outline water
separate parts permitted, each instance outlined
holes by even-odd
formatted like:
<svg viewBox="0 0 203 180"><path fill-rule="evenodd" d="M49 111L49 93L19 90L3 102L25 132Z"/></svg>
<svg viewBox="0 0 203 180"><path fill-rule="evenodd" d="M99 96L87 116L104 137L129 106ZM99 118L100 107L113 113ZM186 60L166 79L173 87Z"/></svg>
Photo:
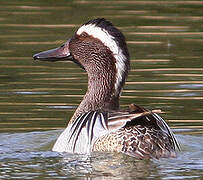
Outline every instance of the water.
<svg viewBox="0 0 203 180"><path fill-rule="evenodd" d="M0 0L0 130L0 179L98 179L134 179L138 178L153 179L201 179L203 175L203 88L203 66L202 62L203 42L202 22L203 18L203 1L90 1L86 0L66 1L39 0L31 1L18 0L8 1ZM71 62L59 62L55 63L41 62L33 62L32 55L41 51L56 47L66 41L67 38L71 37L79 25L95 17L104 17L112 21L114 25L121 29L126 37L131 57L131 70L121 98L122 108L126 108L130 103L135 103L150 109L161 109L165 112L163 116L172 128L181 145L182 149L177 158L173 159L149 160L139 161L122 154L112 153L95 153L90 157L83 155L61 154L51 151L52 146L72 115L86 90L87 78L84 71Z"/></svg>

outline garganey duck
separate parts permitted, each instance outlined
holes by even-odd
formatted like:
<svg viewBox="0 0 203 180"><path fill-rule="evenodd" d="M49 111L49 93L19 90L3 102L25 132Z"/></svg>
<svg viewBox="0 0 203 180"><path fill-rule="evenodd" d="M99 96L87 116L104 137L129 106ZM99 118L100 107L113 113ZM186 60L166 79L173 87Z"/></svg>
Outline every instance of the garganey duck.
<svg viewBox="0 0 203 180"><path fill-rule="evenodd" d="M88 76L88 89L82 101L69 122L68 126L58 138L53 148L53 151L75 153L89 153L95 151L100 151L121 152L139 159L169 157L176 157L176 150L180 148L178 143L169 127L163 119L158 115L158 111L154 110L150 111L144 108L134 104L130 105L129 110L119 110L119 99L130 67L129 54L124 35L108 21L102 18L98 18L90 21L82 25L76 32L73 37L61 46L57 48L39 53L33 56L34 60L57 61L61 61L70 60L75 62L87 72Z"/></svg>

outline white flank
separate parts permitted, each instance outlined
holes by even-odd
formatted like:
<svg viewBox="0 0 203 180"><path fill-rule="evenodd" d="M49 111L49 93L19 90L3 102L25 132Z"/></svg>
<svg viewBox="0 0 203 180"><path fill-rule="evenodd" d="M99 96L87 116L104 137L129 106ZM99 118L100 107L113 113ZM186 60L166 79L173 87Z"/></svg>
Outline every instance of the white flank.
<svg viewBox="0 0 203 180"><path fill-rule="evenodd" d="M80 35L84 32L85 32L89 35L93 36L95 38L99 39L104 45L110 49L114 56L116 60L116 64L117 74L116 79L115 90L118 91L118 89L123 78L123 74L125 71L125 61L127 60L126 56L122 53L122 50L116 43L113 36L110 35L106 30L96 26L93 24L87 24L89 25L84 25L78 29L77 33L75 34Z"/></svg>

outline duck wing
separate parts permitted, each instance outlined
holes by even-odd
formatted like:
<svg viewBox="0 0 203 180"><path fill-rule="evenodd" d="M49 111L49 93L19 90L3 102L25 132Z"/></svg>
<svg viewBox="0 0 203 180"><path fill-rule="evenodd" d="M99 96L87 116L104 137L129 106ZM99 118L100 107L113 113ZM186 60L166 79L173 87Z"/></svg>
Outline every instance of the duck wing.
<svg viewBox="0 0 203 180"><path fill-rule="evenodd" d="M110 112L100 111L92 111L84 113L77 118L71 126L70 124L60 136L54 146L53 151L77 153L87 153L91 152L94 142L99 138L110 133L126 127L138 125L142 124L146 126L152 125L159 129L160 129L168 133L171 137L173 144L174 142L174 147L178 144L170 129L163 119L157 114L161 110L155 110L149 111L134 104L129 110L125 111L114 111ZM150 117L153 116L153 118Z"/></svg>

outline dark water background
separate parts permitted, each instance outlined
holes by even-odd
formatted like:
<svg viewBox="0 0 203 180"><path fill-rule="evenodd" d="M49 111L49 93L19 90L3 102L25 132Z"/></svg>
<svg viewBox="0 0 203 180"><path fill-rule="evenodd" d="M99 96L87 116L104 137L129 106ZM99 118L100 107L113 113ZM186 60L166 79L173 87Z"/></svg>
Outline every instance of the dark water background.
<svg viewBox="0 0 203 180"><path fill-rule="evenodd" d="M35 0L31 1L21 0L14 0L10 1L0 0L0 179L64 179L69 178L76 179L134 179L139 178L154 179L203 179L203 61L203 1L115 1L77 0L73 1ZM71 117L86 90L87 78L84 71L71 62L59 62L55 63L39 62L33 62L32 55L41 51L56 47L66 41L82 23L97 17L103 17L113 22L125 35L131 56L131 70L121 98L122 109L126 107L131 103L135 103L150 109L161 109L165 112L163 116L172 128L183 149L177 159L171 159L139 161L121 154L103 153L94 153L91 158L80 155L60 154L51 151L51 147Z"/></svg>

